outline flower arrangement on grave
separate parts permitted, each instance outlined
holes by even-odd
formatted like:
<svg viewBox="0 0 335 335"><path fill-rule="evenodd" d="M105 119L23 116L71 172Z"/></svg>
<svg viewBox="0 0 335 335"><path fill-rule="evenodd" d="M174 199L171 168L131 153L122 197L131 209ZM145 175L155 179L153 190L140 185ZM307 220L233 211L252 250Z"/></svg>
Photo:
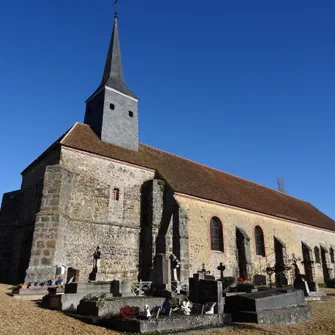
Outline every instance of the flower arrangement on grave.
<svg viewBox="0 0 335 335"><path fill-rule="evenodd" d="M135 307L127 305L120 308L120 317L127 319L133 319L139 315L139 308L137 307Z"/></svg>
<svg viewBox="0 0 335 335"><path fill-rule="evenodd" d="M238 282L243 283L251 283L251 281L247 279L244 279L240 277L238 277L237 280Z"/></svg>

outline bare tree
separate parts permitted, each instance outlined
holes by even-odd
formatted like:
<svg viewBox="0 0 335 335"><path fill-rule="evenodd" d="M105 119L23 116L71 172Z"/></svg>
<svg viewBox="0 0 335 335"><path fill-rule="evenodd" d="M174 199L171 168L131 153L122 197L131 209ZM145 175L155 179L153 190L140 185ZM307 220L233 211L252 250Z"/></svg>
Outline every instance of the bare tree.
<svg viewBox="0 0 335 335"><path fill-rule="evenodd" d="M277 177L277 183L278 191L282 192L283 193L287 193L285 192L284 179L281 177Z"/></svg>

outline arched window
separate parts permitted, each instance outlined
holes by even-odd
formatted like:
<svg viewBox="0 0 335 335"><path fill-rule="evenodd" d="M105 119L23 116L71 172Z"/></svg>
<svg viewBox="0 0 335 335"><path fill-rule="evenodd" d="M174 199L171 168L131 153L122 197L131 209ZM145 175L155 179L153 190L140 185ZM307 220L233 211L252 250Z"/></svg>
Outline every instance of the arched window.
<svg viewBox="0 0 335 335"><path fill-rule="evenodd" d="M321 263L320 258L320 251L318 247L316 247L314 248L315 262L317 263Z"/></svg>
<svg viewBox="0 0 335 335"><path fill-rule="evenodd" d="M256 226L254 231L255 235L256 253L256 255L259 255L265 257L265 248L263 231L261 227L260 226Z"/></svg>
<svg viewBox="0 0 335 335"><path fill-rule="evenodd" d="M331 263L335 263L334 254L334 250L331 246L329 251L330 257L330 259Z"/></svg>
<svg viewBox="0 0 335 335"><path fill-rule="evenodd" d="M213 217L210 222L210 228L211 246L211 250L224 251L223 238L223 233L222 224L220 220L218 218L214 217Z"/></svg>

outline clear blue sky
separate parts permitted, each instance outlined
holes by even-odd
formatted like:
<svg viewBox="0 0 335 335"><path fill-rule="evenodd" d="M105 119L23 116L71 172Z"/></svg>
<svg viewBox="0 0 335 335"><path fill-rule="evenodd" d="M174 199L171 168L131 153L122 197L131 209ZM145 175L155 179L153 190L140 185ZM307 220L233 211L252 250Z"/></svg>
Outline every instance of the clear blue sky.
<svg viewBox="0 0 335 335"><path fill-rule="evenodd" d="M145 143L265 185L276 188L276 176L283 176L288 194L307 200L335 219L335 114L335 2L331 0L314 1L268 0L192 0L120 0L120 33L124 70L128 85L140 98L140 140ZM0 100L1 120L0 143L1 156L0 173L0 193L18 189L21 181L20 172L76 121L83 121L86 98L96 89L100 81L111 32L113 16L112 0L52 1L11 0L2 2L0 13Z"/></svg>

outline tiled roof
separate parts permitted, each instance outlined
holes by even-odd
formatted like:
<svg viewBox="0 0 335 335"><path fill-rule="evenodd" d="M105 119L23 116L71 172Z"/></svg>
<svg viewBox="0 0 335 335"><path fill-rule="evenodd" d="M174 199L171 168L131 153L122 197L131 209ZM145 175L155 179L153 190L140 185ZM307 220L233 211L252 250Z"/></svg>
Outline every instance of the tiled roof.
<svg viewBox="0 0 335 335"><path fill-rule="evenodd" d="M103 142L98 138L88 125L77 123L63 139L61 145L130 163L156 170L169 184L175 191L181 193L253 211L291 220L317 227L335 231L335 221L330 218L309 203L272 189L197 163L140 143L139 152L134 151Z"/></svg>

